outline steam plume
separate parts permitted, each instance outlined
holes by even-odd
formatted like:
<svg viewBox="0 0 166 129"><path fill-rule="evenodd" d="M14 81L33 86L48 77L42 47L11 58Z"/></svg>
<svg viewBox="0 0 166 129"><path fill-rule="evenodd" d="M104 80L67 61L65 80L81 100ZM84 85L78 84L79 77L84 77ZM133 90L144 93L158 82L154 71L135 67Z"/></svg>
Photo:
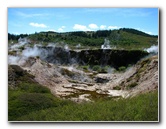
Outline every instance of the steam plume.
<svg viewBox="0 0 166 129"><path fill-rule="evenodd" d="M104 43L101 47L101 49L110 49L110 41L106 39L105 38Z"/></svg>
<svg viewBox="0 0 166 129"><path fill-rule="evenodd" d="M152 46L149 48L145 49L145 51L147 51L149 53L158 53L158 46L152 45L154 46Z"/></svg>

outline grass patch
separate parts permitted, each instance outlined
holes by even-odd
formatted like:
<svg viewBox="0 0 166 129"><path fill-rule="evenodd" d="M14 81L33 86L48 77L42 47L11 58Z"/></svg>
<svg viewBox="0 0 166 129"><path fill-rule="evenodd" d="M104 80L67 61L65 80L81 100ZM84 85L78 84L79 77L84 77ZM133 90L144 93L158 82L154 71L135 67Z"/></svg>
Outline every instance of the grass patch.
<svg viewBox="0 0 166 129"><path fill-rule="evenodd" d="M90 94L91 99L95 100L94 102L77 104L71 101L67 100L63 100L56 97L52 95L50 91L45 87L42 86L34 81L32 81L33 77L28 74L20 68L13 65L12 67L16 74L17 83L16 88L13 89L9 87L8 90L8 120L11 121L158 121L158 92L157 90L153 92L139 95L135 97L126 99L121 99L115 100L109 97L104 94L100 94L95 91L79 90L79 93L72 95L76 96L82 94ZM137 84L132 84L128 86L133 88Z"/></svg>
<svg viewBox="0 0 166 129"><path fill-rule="evenodd" d="M108 99L104 101L98 101L94 103L87 103L77 104L69 103L65 105L57 107L52 107L47 109L43 109L39 111L34 111L29 114L18 117L18 120L37 121L158 121L158 95L157 91L154 92L140 95L133 98L127 99L121 99L117 101L111 100L113 99Z"/></svg>
<svg viewBox="0 0 166 129"><path fill-rule="evenodd" d="M23 83L25 82L19 84L19 86L20 90L25 92L34 93L50 93L50 90L49 89L45 87L40 85L41 84L29 83L25 83L27 82Z"/></svg>
<svg viewBox="0 0 166 129"><path fill-rule="evenodd" d="M55 97L50 93L49 89L48 89L37 84L29 84L29 86L28 87L28 82L20 87L14 90L13 90L9 88L8 95L9 95L8 100L8 120L11 121L15 121L19 120L17 118L30 113L36 111L47 109L53 107L63 106L66 103L68 103L64 100L60 100L60 99Z"/></svg>

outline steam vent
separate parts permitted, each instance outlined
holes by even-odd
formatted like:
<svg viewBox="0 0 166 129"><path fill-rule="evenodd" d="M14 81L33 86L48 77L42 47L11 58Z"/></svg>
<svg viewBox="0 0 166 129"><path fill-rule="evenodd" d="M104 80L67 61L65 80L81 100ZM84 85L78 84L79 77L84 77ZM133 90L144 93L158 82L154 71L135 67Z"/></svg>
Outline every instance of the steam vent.
<svg viewBox="0 0 166 129"><path fill-rule="evenodd" d="M89 50L84 50L77 52L78 51L68 50L64 49L59 47L60 48L44 47L40 47L39 49L43 51L46 51L51 52L43 59L50 63L61 64L65 64L63 65L78 63L76 64L87 65L103 65L101 66L109 65L115 68L117 68L121 66L127 66L130 64L135 64L137 61L146 56L150 54L145 51L137 50L115 50L107 49Z"/></svg>

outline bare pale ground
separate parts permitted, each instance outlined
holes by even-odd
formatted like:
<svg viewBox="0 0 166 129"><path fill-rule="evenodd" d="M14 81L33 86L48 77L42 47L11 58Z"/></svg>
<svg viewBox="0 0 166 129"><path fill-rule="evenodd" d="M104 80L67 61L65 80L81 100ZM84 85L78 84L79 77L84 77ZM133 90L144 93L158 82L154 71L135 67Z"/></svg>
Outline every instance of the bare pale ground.
<svg viewBox="0 0 166 129"><path fill-rule="evenodd" d="M92 101L90 98L92 91L94 94L94 92L98 95L108 95L108 97L121 97L126 98L134 96L138 94L152 91L158 89L158 58L157 56L153 56L148 59L145 59L140 61L136 64L127 69L125 72L113 72L105 74L99 74L92 71L86 71L86 72L82 70L77 68L77 65L73 66L60 66L52 64L42 61L38 58L30 58L26 61L20 60L18 63L23 69L28 71L31 74L35 76L35 80L41 84L47 87L51 90L52 94L58 97L75 101L75 102ZM107 82L96 83L96 78L106 80ZM131 84L136 84L132 87L130 87ZM116 87L120 87L120 89L116 89Z"/></svg>

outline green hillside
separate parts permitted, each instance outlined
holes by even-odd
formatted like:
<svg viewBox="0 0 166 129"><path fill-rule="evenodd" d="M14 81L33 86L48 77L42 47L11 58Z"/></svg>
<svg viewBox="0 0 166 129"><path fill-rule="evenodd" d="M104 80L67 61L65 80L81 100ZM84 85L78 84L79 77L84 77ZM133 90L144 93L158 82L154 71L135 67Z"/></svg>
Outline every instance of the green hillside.
<svg viewBox="0 0 166 129"><path fill-rule="evenodd" d="M45 45L46 45L49 43L55 43L64 44L68 44L70 48L76 48L76 47L79 43L80 48L84 48L88 47L95 48L100 48L103 43L104 43L104 39L108 39L112 48L122 49L141 49L151 47L149 46L158 44L158 36L156 35L150 35L140 31L134 29L124 28L120 28L122 29L114 30L105 30L91 31L83 32L85 31L70 32L60 33L48 31L49 32L43 32L32 34L28 34L30 35L24 34L18 35L8 34L8 37L9 43L12 41L16 42L17 41L19 37L27 37L32 41L30 42L34 44L39 43Z"/></svg>

